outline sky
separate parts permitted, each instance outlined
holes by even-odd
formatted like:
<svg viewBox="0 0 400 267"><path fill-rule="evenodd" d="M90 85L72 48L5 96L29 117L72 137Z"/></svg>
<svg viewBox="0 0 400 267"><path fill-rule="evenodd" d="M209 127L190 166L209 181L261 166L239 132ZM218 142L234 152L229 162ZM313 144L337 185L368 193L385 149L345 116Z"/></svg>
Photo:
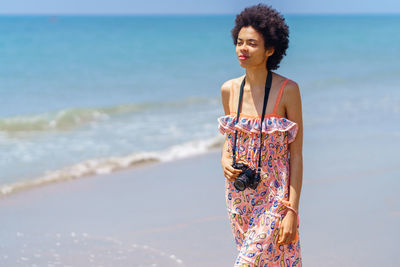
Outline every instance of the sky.
<svg viewBox="0 0 400 267"><path fill-rule="evenodd" d="M392 13L400 14L400 0L324 0L266 0L262 1L244 0L135 0L0 0L0 14L48 14L53 15L60 14L237 14L245 7L262 2L271 5L280 12L286 14L371 14Z"/></svg>

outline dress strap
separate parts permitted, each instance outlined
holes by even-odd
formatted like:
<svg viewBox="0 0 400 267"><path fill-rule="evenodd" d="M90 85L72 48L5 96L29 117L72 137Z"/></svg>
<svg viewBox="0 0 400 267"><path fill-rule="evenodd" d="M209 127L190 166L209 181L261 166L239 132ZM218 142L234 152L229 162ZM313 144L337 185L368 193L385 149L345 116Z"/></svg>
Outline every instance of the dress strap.
<svg viewBox="0 0 400 267"><path fill-rule="evenodd" d="M288 77L282 84L282 85L278 94L278 97L277 97L273 112L273 114L276 114L276 112L278 108L280 102L284 89L285 86L289 80Z"/></svg>

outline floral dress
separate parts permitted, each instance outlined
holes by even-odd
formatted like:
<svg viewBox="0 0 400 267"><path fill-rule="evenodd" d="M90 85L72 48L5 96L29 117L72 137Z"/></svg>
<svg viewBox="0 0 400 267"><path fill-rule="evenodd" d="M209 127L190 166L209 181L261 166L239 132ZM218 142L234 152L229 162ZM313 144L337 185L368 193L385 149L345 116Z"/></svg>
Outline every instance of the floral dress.
<svg viewBox="0 0 400 267"><path fill-rule="evenodd" d="M302 266L301 252L299 236L299 219L297 225L297 235L294 241L286 245L277 244L280 225L288 210L289 180L289 160L290 156L288 145L295 140L298 129L298 124L276 114L277 109L285 86L288 80L287 78L281 87L272 113L266 114L262 126L263 137L262 144L262 159L261 180L256 190L250 188L240 191L235 188L232 181L225 179L225 192L226 204L232 231L239 253L235 262L235 266L260 266L264 267L277 266L287 267ZM250 167L256 169L258 162L260 142L260 126L261 116L257 117L241 114L236 125L236 111L229 114L218 118L219 124L218 128L221 134L227 134L228 140L228 152L232 155L235 128L237 132L237 146L236 159L246 164Z"/></svg>

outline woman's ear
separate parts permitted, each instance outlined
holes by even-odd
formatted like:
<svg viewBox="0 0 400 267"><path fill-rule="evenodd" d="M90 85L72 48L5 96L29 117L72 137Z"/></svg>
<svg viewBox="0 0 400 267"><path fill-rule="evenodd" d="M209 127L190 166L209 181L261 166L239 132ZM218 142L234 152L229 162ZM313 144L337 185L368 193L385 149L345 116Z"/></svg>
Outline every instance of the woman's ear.
<svg viewBox="0 0 400 267"><path fill-rule="evenodd" d="M269 57L273 55L275 51L274 47L271 47L267 48L265 53L266 57Z"/></svg>

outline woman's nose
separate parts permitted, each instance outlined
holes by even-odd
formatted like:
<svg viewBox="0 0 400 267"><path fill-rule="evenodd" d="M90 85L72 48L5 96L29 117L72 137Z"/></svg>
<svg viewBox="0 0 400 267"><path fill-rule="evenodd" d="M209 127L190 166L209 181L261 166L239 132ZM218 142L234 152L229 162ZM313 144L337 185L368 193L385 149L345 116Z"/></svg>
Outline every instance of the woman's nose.
<svg viewBox="0 0 400 267"><path fill-rule="evenodd" d="M248 49L247 45L241 45L240 47L240 51L248 51Z"/></svg>

